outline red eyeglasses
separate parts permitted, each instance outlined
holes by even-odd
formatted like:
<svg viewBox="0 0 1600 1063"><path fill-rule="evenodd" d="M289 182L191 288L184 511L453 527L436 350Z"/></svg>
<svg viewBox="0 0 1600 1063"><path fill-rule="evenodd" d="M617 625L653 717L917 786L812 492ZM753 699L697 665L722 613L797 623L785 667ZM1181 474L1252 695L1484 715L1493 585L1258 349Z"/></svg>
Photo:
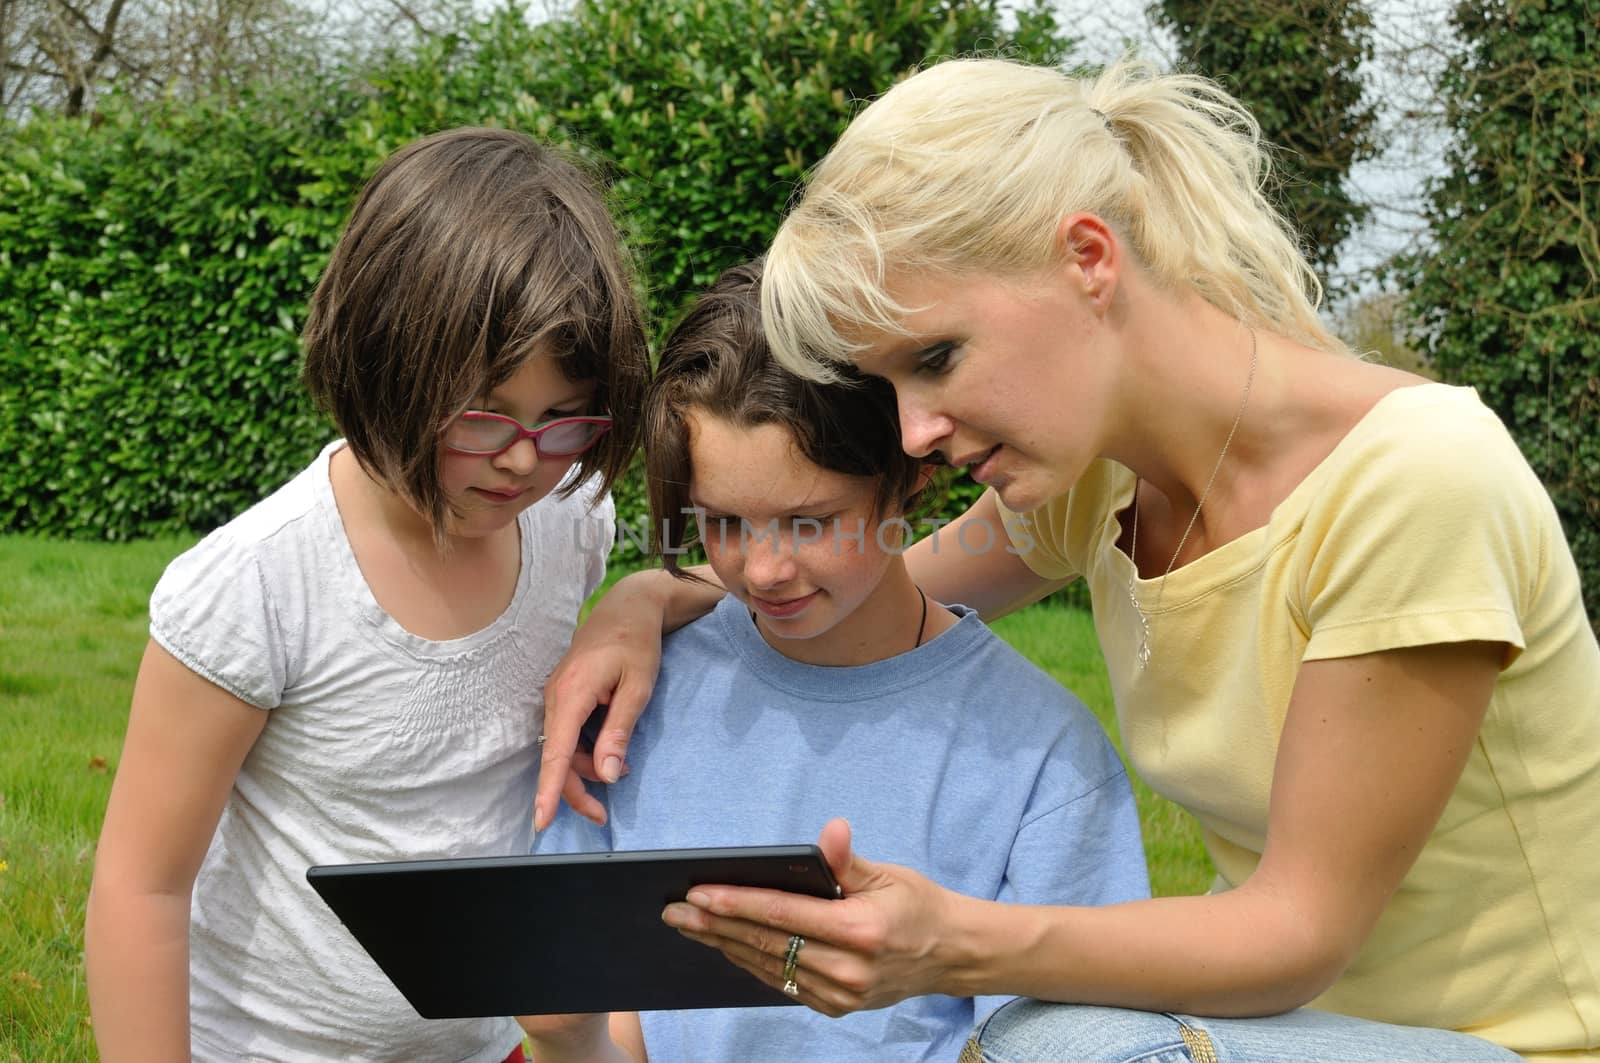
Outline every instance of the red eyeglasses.
<svg viewBox="0 0 1600 1063"><path fill-rule="evenodd" d="M444 431L443 442L447 450L460 454L490 457L503 453L524 438L532 439L540 458L563 458L575 456L590 448L613 425L613 418L605 415L556 418L530 428L510 417L490 412L470 410L457 416Z"/></svg>

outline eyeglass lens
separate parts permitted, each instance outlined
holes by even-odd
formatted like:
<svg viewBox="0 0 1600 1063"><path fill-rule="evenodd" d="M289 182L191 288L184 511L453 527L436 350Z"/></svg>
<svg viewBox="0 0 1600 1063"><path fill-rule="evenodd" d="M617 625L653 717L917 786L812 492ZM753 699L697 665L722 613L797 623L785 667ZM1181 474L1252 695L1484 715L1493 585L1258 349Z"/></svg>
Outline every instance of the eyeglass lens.
<svg viewBox="0 0 1600 1063"><path fill-rule="evenodd" d="M521 435L521 426L514 420L500 416L470 413L458 417L446 432L445 443L448 447L469 453L492 454L508 448ZM575 419L558 419L539 429L535 441L539 454L550 457L569 456L582 452L609 426L603 421Z"/></svg>

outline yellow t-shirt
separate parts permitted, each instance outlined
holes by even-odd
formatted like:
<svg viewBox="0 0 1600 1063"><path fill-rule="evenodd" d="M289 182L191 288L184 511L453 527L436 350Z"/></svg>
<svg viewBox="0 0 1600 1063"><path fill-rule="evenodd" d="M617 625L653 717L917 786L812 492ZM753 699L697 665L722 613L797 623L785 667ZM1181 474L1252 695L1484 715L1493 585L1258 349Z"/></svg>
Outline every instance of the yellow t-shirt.
<svg viewBox="0 0 1600 1063"><path fill-rule="evenodd" d="M1600 1057L1600 655L1582 605L1576 568L1550 499L1502 425L1470 389L1423 384L1386 395L1272 514L1269 523L1172 572L1166 581L1135 579L1135 590L1149 622L1152 660L1142 672L1135 661L1140 623L1128 596L1133 563L1118 547L1118 515L1131 501L1135 477L1120 464L1097 462L1070 492L1026 516L1004 512L1014 548L1045 578L1085 577L1129 759L1147 783L1197 816L1224 889L1249 877L1264 845L1269 793L1278 741L1300 662L1444 642L1488 639L1512 646L1472 755L1436 829L1353 964L1313 1006L1376 1020L1467 1031L1539 1060Z"/></svg>

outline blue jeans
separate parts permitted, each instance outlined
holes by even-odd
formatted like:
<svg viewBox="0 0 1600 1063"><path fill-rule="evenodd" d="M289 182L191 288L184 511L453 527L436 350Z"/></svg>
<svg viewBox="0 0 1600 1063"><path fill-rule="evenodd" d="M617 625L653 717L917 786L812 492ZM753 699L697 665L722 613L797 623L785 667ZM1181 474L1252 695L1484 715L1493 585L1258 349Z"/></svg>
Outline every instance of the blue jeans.
<svg viewBox="0 0 1600 1063"><path fill-rule="evenodd" d="M1008 1003L983 1021L961 1054L960 1063L1303 1063L1516 1063L1520 1056L1485 1040L1452 1031L1387 1024L1307 1009L1262 1018L1216 1019L1111 1008L1055 1004L1023 999Z"/></svg>

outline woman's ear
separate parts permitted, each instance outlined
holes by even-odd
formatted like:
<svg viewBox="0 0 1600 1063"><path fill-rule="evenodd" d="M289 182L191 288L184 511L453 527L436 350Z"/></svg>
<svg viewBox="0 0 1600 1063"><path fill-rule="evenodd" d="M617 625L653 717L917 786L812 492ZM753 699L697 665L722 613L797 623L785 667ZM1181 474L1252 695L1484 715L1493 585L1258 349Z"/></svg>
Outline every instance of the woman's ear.
<svg viewBox="0 0 1600 1063"><path fill-rule="evenodd" d="M1119 280L1121 264L1120 244L1116 234L1104 220L1095 214L1080 211L1065 216L1059 221L1056 235L1057 251L1069 284L1084 295L1101 313L1109 308Z"/></svg>

